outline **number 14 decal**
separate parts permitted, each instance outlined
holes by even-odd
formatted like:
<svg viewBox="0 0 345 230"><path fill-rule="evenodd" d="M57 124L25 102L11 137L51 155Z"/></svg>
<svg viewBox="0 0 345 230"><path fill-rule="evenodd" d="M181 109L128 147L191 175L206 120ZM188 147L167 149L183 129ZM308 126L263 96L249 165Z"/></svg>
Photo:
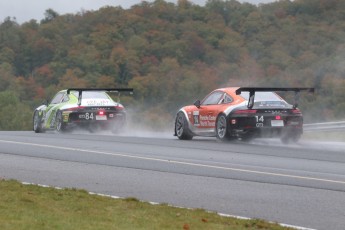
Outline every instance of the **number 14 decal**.
<svg viewBox="0 0 345 230"><path fill-rule="evenodd" d="M256 122L264 122L264 116L255 116L256 120Z"/></svg>

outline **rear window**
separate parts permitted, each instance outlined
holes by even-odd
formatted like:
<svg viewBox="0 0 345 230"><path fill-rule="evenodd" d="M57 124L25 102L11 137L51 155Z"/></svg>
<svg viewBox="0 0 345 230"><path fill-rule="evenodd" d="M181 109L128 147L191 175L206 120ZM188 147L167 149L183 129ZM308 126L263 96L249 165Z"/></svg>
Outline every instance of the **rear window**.
<svg viewBox="0 0 345 230"><path fill-rule="evenodd" d="M82 94L82 98L85 99L109 99L105 92L95 91L83 91ZM80 94L76 91L73 91L73 93L77 98L79 95Z"/></svg>
<svg viewBox="0 0 345 230"><path fill-rule="evenodd" d="M255 92L255 97L254 101L283 101L278 95L272 92ZM239 95L242 96L244 99L249 100L249 92L243 92Z"/></svg>

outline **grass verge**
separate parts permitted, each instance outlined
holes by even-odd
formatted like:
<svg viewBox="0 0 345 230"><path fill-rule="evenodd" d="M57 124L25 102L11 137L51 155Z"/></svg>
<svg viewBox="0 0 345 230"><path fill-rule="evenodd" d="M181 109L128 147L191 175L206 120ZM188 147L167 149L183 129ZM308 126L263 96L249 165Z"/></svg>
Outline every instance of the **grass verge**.
<svg viewBox="0 0 345 230"><path fill-rule="evenodd" d="M181 229L185 230L194 229L232 229L239 230L244 229L259 230L269 229L273 230L290 229L274 223L269 223L262 220L244 220L222 216L199 209L194 210L172 207L164 204L156 205L152 205L146 202L139 201L135 198L119 199L89 194L86 190L68 189L59 189L43 187L35 185L26 185L14 180L4 180L0 179L0 229L5 230L36 229L61 229L65 230L72 229L119 229L123 230L130 229Z"/></svg>

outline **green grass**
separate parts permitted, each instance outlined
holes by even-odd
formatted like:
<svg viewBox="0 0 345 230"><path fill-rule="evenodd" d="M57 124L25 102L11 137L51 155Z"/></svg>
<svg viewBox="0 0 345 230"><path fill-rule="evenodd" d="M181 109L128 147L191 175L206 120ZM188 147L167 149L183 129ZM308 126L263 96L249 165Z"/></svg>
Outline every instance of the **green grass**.
<svg viewBox="0 0 345 230"><path fill-rule="evenodd" d="M135 198L117 199L96 195L90 195L86 190L48 188L35 185L25 185L13 180L0 180L0 230L61 229L65 230L86 229L119 229L123 230L130 229L180 229L184 230L193 229L233 229L237 230L246 229L255 230L274 229L288 229L273 223L269 223L262 220L242 220L234 218L224 217L199 209L194 210L172 207L164 204L158 205L152 205L146 202L139 201Z"/></svg>

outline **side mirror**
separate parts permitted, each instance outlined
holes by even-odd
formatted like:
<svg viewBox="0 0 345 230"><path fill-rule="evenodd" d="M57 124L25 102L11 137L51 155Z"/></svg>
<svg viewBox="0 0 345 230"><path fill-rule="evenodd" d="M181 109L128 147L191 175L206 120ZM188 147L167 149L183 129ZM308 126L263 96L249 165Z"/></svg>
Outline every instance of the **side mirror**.
<svg viewBox="0 0 345 230"><path fill-rule="evenodd" d="M44 105L48 106L49 103L48 100L44 100L42 103L42 105Z"/></svg>
<svg viewBox="0 0 345 230"><path fill-rule="evenodd" d="M198 101L195 101L194 105L198 108L202 107L201 106L201 104L200 100L196 100Z"/></svg>

